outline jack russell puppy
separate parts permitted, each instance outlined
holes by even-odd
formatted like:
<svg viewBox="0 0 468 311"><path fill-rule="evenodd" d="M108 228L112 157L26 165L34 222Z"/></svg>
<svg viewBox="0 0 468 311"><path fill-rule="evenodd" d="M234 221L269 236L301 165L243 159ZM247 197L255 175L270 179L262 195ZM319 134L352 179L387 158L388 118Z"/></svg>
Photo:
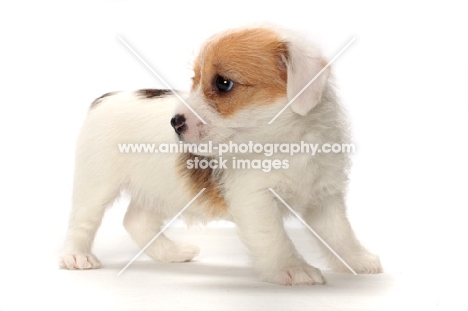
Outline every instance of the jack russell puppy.
<svg viewBox="0 0 468 311"><path fill-rule="evenodd" d="M345 195L349 162L347 153L296 153L278 152L274 154L229 150L220 156L217 148L223 144L266 145L313 143L319 145L349 143L346 120L335 94L330 69L318 48L295 33L270 27L254 27L229 30L213 36L205 42L194 62L194 75L190 93L176 96L167 90L147 90L108 93L95 100L91 106L77 142L72 207L64 251L59 260L60 267L67 269L91 269L101 267L100 262L92 252L93 240L106 210L124 190L132 197L123 222L132 239L142 248L159 233L165 221L171 219L199 193L199 197L180 215L188 223L205 223L212 220L227 219L236 224L241 239L251 253L254 266L262 280L283 285L310 284L325 284L321 271L306 262L294 247L283 226L283 218L292 214L279 199L284 200L356 273L380 273L382 269L379 258L364 248L355 236L346 215ZM198 247L174 241L161 234L144 252L154 260L164 262L188 262L199 253ZM190 144L197 146L209 143L214 148L185 152L121 152L121 144L150 144L157 146ZM333 271L347 272L348 268L321 242L322 249ZM302 90L322 69L323 71L308 88ZM293 101L274 121L270 122L292 99ZM212 165L224 161L230 165ZM264 170L269 160L274 163ZM243 167L234 166L242 160Z"/></svg>

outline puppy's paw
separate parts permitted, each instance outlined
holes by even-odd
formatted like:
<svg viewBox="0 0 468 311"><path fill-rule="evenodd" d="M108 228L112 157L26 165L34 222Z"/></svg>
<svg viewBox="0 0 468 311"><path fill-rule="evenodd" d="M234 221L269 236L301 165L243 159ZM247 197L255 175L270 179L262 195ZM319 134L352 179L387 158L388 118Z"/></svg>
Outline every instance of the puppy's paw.
<svg viewBox="0 0 468 311"><path fill-rule="evenodd" d="M361 258L357 264L354 265L356 266L354 269L356 273L363 274L373 274L382 273L383 271L379 256L376 255L371 253L367 253L360 257Z"/></svg>
<svg viewBox="0 0 468 311"><path fill-rule="evenodd" d="M199 254L200 250L197 246L185 243L176 243L175 246L166 253L165 256L167 262L186 262L191 260L196 256Z"/></svg>
<svg viewBox="0 0 468 311"><path fill-rule="evenodd" d="M158 261L163 262L186 262L190 261L199 254L200 250L197 246L185 243L171 243L170 247L166 247L155 250L150 250L146 252L149 256Z"/></svg>
<svg viewBox="0 0 468 311"><path fill-rule="evenodd" d="M320 285L325 284L325 280L321 273L319 269L315 268L305 263L299 266L294 266L281 269L274 272L265 276L265 280L269 282L278 284L283 285L312 285L316 284Z"/></svg>
<svg viewBox="0 0 468 311"><path fill-rule="evenodd" d="M356 273L361 274L376 274L384 272L381 264L379 256L366 251L362 253L352 257L352 258L347 260L347 262L353 269ZM351 271L340 262L334 264L333 270L337 272L345 273L349 273Z"/></svg>
<svg viewBox="0 0 468 311"><path fill-rule="evenodd" d="M92 254L66 254L61 256L59 260L59 264L60 268L74 270L79 269L79 270L100 268L101 264L99 260Z"/></svg>

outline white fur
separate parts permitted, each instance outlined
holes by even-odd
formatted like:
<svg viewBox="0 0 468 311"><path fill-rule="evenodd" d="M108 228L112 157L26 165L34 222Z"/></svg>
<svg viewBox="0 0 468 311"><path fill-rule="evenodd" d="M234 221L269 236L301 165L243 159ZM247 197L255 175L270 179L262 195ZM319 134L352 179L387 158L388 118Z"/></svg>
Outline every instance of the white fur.
<svg viewBox="0 0 468 311"><path fill-rule="evenodd" d="M323 59L316 48L302 42L296 37L282 34L289 43L291 57L288 65L288 78L287 97L269 105L247 108L226 119L211 106L207 105L200 90L194 90L187 98L187 102L208 124L204 125L172 95L159 99L140 99L132 92L122 92L104 98L89 113L78 140L77 147L72 211L63 255L60 259L60 267L70 269L98 268L101 264L91 252L92 243L106 208L113 202L122 190L126 190L132 197L124 222L125 227L138 245L142 247L158 233L164 221L172 217L193 197L185 192L175 168L177 154L120 154L117 145L121 143L178 143L178 139L168 122L175 113L184 114L187 120L188 131L182 136L186 142L203 143L210 140L216 143L233 141L238 143L252 141L260 143L282 142L293 143L303 141L321 144L349 142L345 119L337 100L327 71L308 89L271 125L266 124L323 66ZM368 252L356 238L347 219L344 198L347 180L348 158L346 154L328 154L306 155L274 155L280 159L287 159L290 164L289 169L279 169L266 173L259 170L236 170L229 168L220 172L219 184L229 210L221 217L236 222L241 238L252 254L254 265L263 280L280 284L321 284L325 282L319 270L309 265L297 252L284 230L282 218L288 215L287 210L267 188L272 188L314 228L329 245L358 273L379 273L381 269L379 258ZM162 235L145 252L155 260L170 262L188 261L198 254L198 247L174 242ZM197 201L181 215L188 222L212 220L203 205ZM323 246L332 270L347 272L346 268ZM237 154L223 156L250 159L271 159L263 155Z"/></svg>

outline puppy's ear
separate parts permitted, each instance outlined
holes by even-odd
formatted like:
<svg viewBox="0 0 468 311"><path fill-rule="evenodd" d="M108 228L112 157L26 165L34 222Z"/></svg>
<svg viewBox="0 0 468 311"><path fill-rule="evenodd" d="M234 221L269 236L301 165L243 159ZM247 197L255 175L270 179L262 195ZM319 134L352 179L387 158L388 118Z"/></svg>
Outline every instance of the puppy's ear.
<svg viewBox="0 0 468 311"><path fill-rule="evenodd" d="M303 116L313 109L321 99L323 91L329 78L330 68L326 68L318 77L317 74L326 67L327 62L317 51L313 51L304 46L293 44L289 42L283 42L281 50L282 60L283 64L286 68L287 78L287 97L289 101L294 100L291 105L293 111ZM298 96L302 89L314 78L316 79Z"/></svg>

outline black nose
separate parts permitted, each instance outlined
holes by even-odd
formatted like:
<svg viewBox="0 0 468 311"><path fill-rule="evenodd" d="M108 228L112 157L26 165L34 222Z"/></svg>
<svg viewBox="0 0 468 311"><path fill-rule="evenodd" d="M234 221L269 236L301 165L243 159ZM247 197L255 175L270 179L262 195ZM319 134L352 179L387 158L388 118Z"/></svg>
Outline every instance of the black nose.
<svg viewBox="0 0 468 311"><path fill-rule="evenodd" d="M179 135L186 131L187 127L186 122L185 124L186 118L183 116L185 115L177 114L171 119L171 124L177 134Z"/></svg>

